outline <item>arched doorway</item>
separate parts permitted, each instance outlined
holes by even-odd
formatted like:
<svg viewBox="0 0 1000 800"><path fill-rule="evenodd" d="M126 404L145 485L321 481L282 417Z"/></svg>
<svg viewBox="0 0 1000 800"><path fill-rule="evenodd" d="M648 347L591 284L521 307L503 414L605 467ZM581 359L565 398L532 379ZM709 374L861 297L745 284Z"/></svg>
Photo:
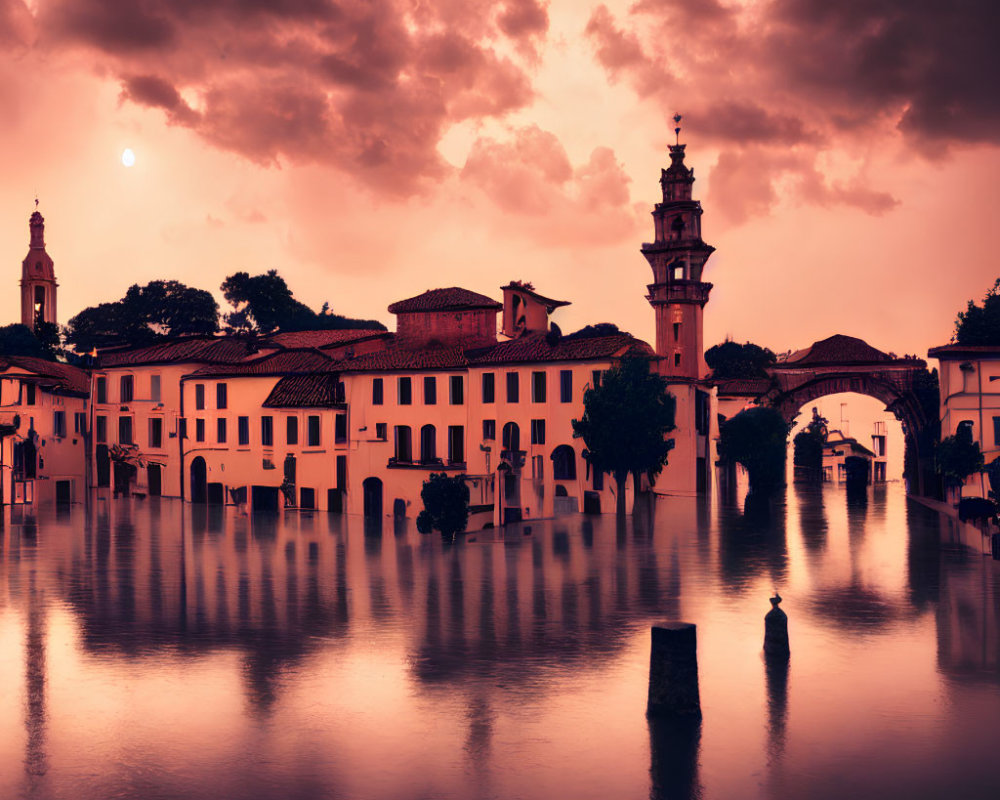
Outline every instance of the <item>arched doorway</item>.
<svg viewBox="0 0 1000 800"><path fill-rule="evenodd" d="M382 482L379 478L369 477L364 480L362 485L363 489L363 512L365 518L381 518L382 514L382 502L383 486Z"/></svg>
<svg viewBox="0 0 1000 800"><path fill-rule="evenodd" d="M551 457L553 464L553 476L554 480L576 480L575 452L571 446L566 444L556 447L552 452Z"/></svg>
<svg viewBox="0 0 1000 800"><path fill-rule="evenodd" d="M190 467L190 499L192 503L197 503L202 504L207 502L207 466L203 457L199 456L192 460Z"/></svg>

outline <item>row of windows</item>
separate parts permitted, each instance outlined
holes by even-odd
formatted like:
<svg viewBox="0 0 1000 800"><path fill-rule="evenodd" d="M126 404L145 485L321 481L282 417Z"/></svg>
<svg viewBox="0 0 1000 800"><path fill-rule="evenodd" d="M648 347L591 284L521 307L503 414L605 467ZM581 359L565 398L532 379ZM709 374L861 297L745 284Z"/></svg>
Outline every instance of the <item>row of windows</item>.
<svg viewBox="0 0 1000 800"><path fill-rule="evenodd" d="M119 379L119 391L118 398L120 403L125 404L133 401L135 394L135 381L133 375L122 375ZM96 403L108 404L108 377L99 375L95 380ZM161 402L161 375L155 374L150 376L150 400L154 402Z"/></svg>
<svg viewBox="0 0 1000 800"><path fill-rule="evenodd" d="M547 373L543 371L533 371L530 376L531 403L543 403L548 400ZM506 403L516 403L520 402L520 372L510 371L505 374ZM397 377L397 405L409 405L413 403L413 380L410 376ZM566 369L559 372L559 402L570 403L573 399L573 371ZM481 399L483 403L494 403L496 399L496 372L484 372L481 381ZM463 375L449 376L449 401L453 406L464 403ZM423 401L425 405L437 404L437 376L424 376L423 381ZM382 405L384 401L384 379L379 377L372 380L372 405ZM600 385L601 370L593 370L593 385Z"/></svg>
<svg viewBox="0 0 1000 800"><path fill-rule="evenodd" d="M426 464L441 463L437 453L437 436L435 426L431 425L424 425L420 430L420 452L419 463ZM410 426L395 426L394 431L395 454L394 458L397 463L413 463L412 433ZM465 463L464 438L464 426L448 426L447 450L448 462L452 464Z"/></svg>
<svg viewBox="0 0 1000 800"><path fill-rule="evenodd" d="M306 447L317 447L321 445L321 418L317 415L309 415L306 421ZM148 420L148 446L155 449L163 447L163 417L153 417ZM261 416L259 429L261 446L270 447L274 445L274 422L272 416ZM134 443L133 420L131 416L120 416L118 420L118 442L124 444ZM250 444L251 430L250 417L240 415L237 419L237 444L244 447ZM299 445L299 419L290 415L286 418L285 439L287 445ZM95 441L105 444L108 440L108 423L106 415L96 415L95 420ZM215 429L215 442L224 445L228 440L228 418L217 418ZM335 441L340 442L346 441L347 435L346 415L337 415L335 425ZM198 442L206 442L206 420L198 417L194 422L194 439ZM187 437L185 420L181 420L182 436Z"/></svg>

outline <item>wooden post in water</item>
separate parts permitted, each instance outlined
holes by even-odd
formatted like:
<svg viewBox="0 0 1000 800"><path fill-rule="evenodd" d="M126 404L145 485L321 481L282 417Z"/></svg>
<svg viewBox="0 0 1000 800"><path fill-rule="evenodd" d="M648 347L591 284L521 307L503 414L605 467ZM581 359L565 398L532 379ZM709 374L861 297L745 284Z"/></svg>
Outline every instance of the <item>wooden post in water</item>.
<svg viewBox="0 0 1000 800"><path fill-rule="evenodd" d="M696 635L696 625L683 622L672 622L651 628L651 650L647 710L647 717L665 717L678 716L701 717L698 677Z"/></svg>
<svg viewBox="0 0 1000 800"><path fill-rule="evenodd" d="M769 598L772 608L765 616L765 627L764 648L765 656L769 658L788 658L790 654L788 631L788 622L786 613L778 607L782 600L781 595L776 592L774 597Z"/></svg>

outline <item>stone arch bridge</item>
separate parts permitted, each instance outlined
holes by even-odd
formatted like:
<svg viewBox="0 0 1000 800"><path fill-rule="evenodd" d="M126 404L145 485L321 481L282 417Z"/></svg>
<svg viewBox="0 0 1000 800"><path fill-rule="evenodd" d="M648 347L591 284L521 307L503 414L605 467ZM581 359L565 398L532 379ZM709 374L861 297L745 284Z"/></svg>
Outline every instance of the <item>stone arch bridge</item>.
<svg viewBox="0 0 1000 800"><path fill-rule="evenodd" d="M825 395L851 392L880 399L902 424L907 446L915 457L907 457L907 468L912 488L922 494L933 465L925 432L936 420L936 407L932 413L922 404L917 391L917 383L926 372L926 362L916 357L900 357L880 351L858 338L838 334L817 342L778 361L768 372L768 378L719 382L719 397L739 395L777 409L790 424L806 404Z"/></svg>

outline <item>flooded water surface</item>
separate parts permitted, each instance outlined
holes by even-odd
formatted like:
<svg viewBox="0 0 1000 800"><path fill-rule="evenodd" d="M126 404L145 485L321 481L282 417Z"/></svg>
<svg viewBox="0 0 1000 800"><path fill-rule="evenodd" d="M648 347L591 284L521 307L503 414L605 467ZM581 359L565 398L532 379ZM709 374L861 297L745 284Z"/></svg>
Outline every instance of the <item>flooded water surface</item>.
<svg viewBox="0 0 1000 800"><path fill-rule="evenodd" d="M5 509L0 541L0 797L67 798L921 798L1000 796L1000 635L1000 563L968 550L940 546L939 515L907 501L896 485L849 505L842 491L791 488L767 522L748 522L738 510L691 499L661 499L651 521L578 516L471 535L453 545L388 519L381 530L365 530L362 520L322 514L250 519L230 509L186 506L176 501L100 499L64 511ZM670 619L697 623L702 722L692 725L648 724L645 715L651 626ZM787 666L762 659L763 618L775 589L785 598L792 654Z"/></svg>

